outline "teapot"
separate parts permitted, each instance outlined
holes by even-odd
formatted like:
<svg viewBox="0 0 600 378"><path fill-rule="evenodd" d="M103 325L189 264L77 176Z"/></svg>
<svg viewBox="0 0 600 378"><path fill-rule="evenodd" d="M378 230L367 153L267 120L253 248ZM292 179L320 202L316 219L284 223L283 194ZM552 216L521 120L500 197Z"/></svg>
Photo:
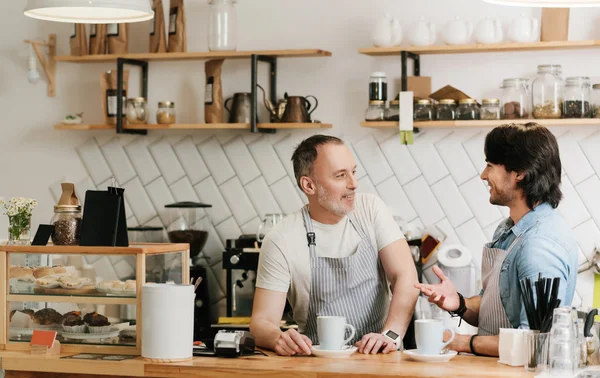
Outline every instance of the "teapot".
<svg viewBox="0 0 600 378"><path fill-rule="evenodd" d="M425 21L423 16L419 21L413 25L409 35L409 41L410 45L417 46L429 46L434 44L436 40L436 28L434 23Z"/></svg>
<svg viewBox="0 0 600 378"><path fill-rule="evenodd" d="M473 28L470 21L463 21L458 16L453 20L446 24L443 36L444 42L449 45L468 44L471 38Z"/></svg>
<svg viewBox="0 0 600 378"><path fill-rule="evenodd" d="M400 22L389 14L386 13L383 18L376 23L371 35L373 43L376 47L389 47L399 45L402 40L402 31Z"/></svg>
<svg viewBox="0 0 600 378"><path fill-rule="evenodd" d="M477 26L474 33L476 42L483 44L494 44L501 43L503 39L503 30L502 25L500 21L496 19L492 19L489 17L484 18L486 19L480 21Z"/></svg>
<svg viewBox="0 0 600 378"><path fill-rule="evenodd" d="M266 93L264 89L258 83L256 87L260 88L263 94L263 99L265 106L265 108L269 111L270 115L271 122L281 122L287 103L288 95L286 91L283 99L279 99L276 105L275 105L270 101L266 98Z"/></svg>
<svg viewBox="0 0 600 378"><path fill-rule="evenodd" d="M536 18L528 17L522 12L521 16L513 20L511 26L509 34L510 39L515 42L519 43L534 42L538 39L539 33L539 23Z"/></svg>
<svg viewBox="0 0 600 378"><path fill-rule="evenodd" d="M309 123L311 122L311 114L317 108L318 104L318 100L313 96L288 96L285 111L281 119L281 122ZM311 97L315 100L315 106L311 108L311 104L308 98Z"/></svg>

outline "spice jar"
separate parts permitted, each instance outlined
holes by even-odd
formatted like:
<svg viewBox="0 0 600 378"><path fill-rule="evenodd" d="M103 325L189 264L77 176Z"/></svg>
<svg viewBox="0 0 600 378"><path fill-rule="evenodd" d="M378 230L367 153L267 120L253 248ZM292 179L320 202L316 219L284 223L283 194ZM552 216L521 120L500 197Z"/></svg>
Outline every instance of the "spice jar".
<svg viewBox="0 0 600 378"><path fill-rule="evenodd" d="M504 79L502 87L503 91L502 102L502 118L507 119L513 119L528 118L530 112L529 103L530 97L528 79L514 78L512 79Z"/></svg>
<svg viewBox="0 0 600 378"><path fill-rule="evenodd" d="M457 109L456 116L457 120L480 120L480 111L479 107L477 103L474 99L468 99L463 99L459 100L459 105Z"/></svg>
<svg viewBox="0 0 600 378"><path fill-rule="evenodd" d="M566 79L563 107L563 118L588 118L591 116L592 110L590 106L591 94L590 81L589 77L570 77Z"/></svg>
<svg viewBox="0 0 600 378"><path fill-rule="evenodd" d="M451 99L441 99L439 103L436 107L436 119L440 121L455 120L456 116L456 104L455 100Z"/></svg>
<svg viewBox="0 0 600 378"><path fill-rule="evenodd" d="M147 106L146 98L141 97L136 98L132 98L127 100L127 105L126 112L127 122L131 124L146 124L148 119Z"/></svg>
<svg viewBox="0 0 600 378"><path fill-rule="evenodd" d="M80 205L54 205L54 215L50 223L54 226L51 236L53 244L58 245L78 245L80 240L80 235L82 214Z"/></svg>
<svg viewBox="0 0 600 378"><path fill-rule="evenodd" d="M385 120L388 121L399 121L399 100L392 100L389 102L389 106L385 111Z"/></svg>
<svg viewBox="0 0 600 378"><path fill-rule="evenodd" d="M593 117L598 118L600 118L600 84L595 84L591 87L593 88L592 93L593 113Z"/></svg>
<svg viewBox="0 0 600 378"><path fill-rule="evenodd" d="M387 81L386 74L382 72L373 72L370 77L369 82L369 101L387 101Z"/></svg>
<svg viewBox="0 0 600 378"><path fill-rule="evenodd" d="M562 114L564 87L564 83L560 75L562 69L560 65L539 65L536 79L532 82L532 95L533 117L540 119L554 119L561 118Z"/></svg>
<svg viewBox="0 0 600 378"><path fill-rule="evenodd" d="M174 102L168 101L162 101L158 103L157 118L157 124L173 124L176 122L175 111L175 106Z"/></svg>
<svg viewBox="0 0 600 378"><path fill-rule="evenodd" d="M414 107L414 121L429 121L433 120L434 116L433 107L431 101L426 99L418 100Z"/></svg>
<svg viewBox="0 0 600 378"><path fill-rule="evenodd" d="M368 107L366 111L365 118L366 121L385 121L385 101L371 100Z"/></svg>
<svg viewBox="0 0 600 378"><path fill-rule="evenodd" d="M501 116L500 104L500 100L495 98L488 99L483 99L481 108L480 112L482 120L499 120Z"/></svg>

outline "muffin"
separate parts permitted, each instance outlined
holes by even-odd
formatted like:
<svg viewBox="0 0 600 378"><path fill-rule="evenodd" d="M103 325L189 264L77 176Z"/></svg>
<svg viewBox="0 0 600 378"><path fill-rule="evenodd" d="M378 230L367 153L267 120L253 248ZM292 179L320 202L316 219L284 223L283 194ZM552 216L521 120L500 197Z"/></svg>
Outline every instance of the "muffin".
<svg viewBox="0 0 600 378"><path fill-rule="evenodd" d="M35 312L33 319L34 323L41 325L49 325L62 324L63 316L55 310L51 308L45 308Z"/></svg>
<svg viewBox="0 0 600 378"><path fill-rule="evenodd" d="M63 321L62 325L65 332L74 333L84 333L86 327L81 317L81 311L71 311L71 312L64 314Z"/></svg>
<svg viewBox="0 0 600 378"><path fill-rule="evenodd" d="M110 331L111 327L111 324L106 317L96 312L86 314L83 318L83 321L86 323L90 333L104 333Z"/></svg>

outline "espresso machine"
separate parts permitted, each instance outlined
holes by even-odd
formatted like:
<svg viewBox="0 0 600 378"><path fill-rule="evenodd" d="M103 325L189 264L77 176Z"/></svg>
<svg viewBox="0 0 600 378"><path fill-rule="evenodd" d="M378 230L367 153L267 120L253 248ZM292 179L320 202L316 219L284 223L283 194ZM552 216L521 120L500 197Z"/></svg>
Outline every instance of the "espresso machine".
<svg viewBox="0 0 600 378"><path fill-rule="evenodd" d="M236 239L228 239L226 242L226 249L223 253L222 267L226 272L226 317L240 316L240 311L238 311L238 291L248 285L252 285L252 291L255 285L249 281L250 276L255 274L258 267L259 252L257 239L255 235L243 235ZM242 316L248 316L252 315L247 311L243 311ZM235 274L235 271L241 271L241 274ZM234 274L237 279L234 280Z"/></svg>

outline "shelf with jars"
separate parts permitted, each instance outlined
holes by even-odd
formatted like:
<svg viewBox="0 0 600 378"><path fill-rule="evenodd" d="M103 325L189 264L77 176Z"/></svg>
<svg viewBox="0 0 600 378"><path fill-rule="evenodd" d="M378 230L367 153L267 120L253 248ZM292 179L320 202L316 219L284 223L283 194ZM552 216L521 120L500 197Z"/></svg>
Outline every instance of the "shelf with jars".
<svg viewBox="0 0 600 378"><path fill-rule="evenodd" d="M414 121L414 127L419 129L432 128L456 128L479 127L494 127L504 123L508 123L513 121L500 119L501 120L461 120L439 121ZM600 118L561 119L534 119L530 118L521 120L523 122L534 122L546 126L600 126ZM363 127L374 128L399 128L399 121L386 121L372 122L366 121L359 124Z"/></svg>
<svg viewBox="0 0 600 378"><path fill-rule="evenodd" d="M189 244L174 244L134 244L124 247L42 246L0 246L0 270L4 271L6 279L0 284L0 294L3 298L0 311L0 348L8 350L29 350L29 342L35 330L55 330L63 353L95 353L140 355L142 346L141 329L143 319L142 310L142 286L147 283L164 283L185 284L189 282ZM98 268L105 265L109 266L116 261L128 273L120 279L115 279L115 274ZM106 264L101 263L106 258Z"/></svg>

